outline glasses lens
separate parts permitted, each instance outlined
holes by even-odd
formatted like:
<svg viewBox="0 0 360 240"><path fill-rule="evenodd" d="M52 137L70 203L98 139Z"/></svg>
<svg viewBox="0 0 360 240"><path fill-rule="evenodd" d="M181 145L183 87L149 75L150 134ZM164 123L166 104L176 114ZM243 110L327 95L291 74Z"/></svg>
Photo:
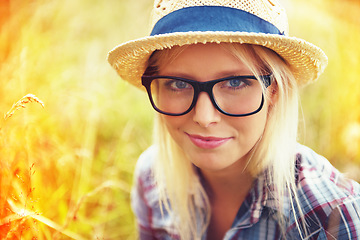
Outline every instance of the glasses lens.
<svg viewBox="0 0 360 240"><path fill-rule="evenodd" d="M189 109L193 100L194 93L194 89L192 85L184 81L173 79L159 78L153 80L150 86L151 90L152 98L155 105L158 109L166 113L175 114L179 114L183 113Z"/></svg>
<svg viewBox="0 0 360 240"><path fill-rule="evenodd" d="M238 115L251 113L259 109L261 105L262 99L262 87L259 81L254 79L246 78L235 78L237 77L231 79L222 81L215 84L213 88L213 92L214 98L220 108L224 111L230 114Z"/></svg>

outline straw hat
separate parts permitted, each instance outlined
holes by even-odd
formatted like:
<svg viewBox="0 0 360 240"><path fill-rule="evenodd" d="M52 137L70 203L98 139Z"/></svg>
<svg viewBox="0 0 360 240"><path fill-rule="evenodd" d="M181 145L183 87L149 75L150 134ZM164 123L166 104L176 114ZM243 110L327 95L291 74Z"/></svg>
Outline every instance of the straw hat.
<svg viewBox="0 0 360 240"><path fill-rule="evenodd" d="M288 24L286 12L276 0L155 0L153 12L152 31L149 36L127 42L120 45L111 50L108 55L108 61L115 69L121 78L136 86L141 88L141 77L147 66L147 60L154 51L172 47L177 45L181 46L189 44L217 42L244 43L260 45L273 50L283 58L291 68L300 86L316 80L323 71L327 64L327 57L321 49L306 41L298 38L288 36Z"/></svg>

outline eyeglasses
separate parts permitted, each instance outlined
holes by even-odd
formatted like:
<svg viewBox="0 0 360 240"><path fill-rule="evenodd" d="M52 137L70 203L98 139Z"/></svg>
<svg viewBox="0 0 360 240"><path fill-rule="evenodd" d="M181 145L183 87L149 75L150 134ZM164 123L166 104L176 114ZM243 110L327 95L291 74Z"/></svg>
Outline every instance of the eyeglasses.
<svg viewBox="0 0 360 240"><path fill-rule="evenodd" d="M196 104L200 92L206 92L209 96L214 107L220 112L229 116L239 117L251 115L260 111L264 104L264 98L262 85L255 76L233 76L204 82L200 82L183 78L168 76L148 76L144 75L142 78L142 85L146 88L151 104L155 110L163 114L173 116L178 116L186 114L192 110ZM260 75L259 79L266 88L271 85L271 75Z"/></svg>

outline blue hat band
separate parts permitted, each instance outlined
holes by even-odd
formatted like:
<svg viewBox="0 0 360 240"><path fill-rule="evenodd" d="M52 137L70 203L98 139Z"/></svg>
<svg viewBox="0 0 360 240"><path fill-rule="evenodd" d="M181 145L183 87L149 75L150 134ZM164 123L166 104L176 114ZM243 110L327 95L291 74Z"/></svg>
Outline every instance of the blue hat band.
<svg viewBox="0 0 360 240"><path fill-rule="evenodd" d="M220 31L237 32L258 33L262 33L284 35L276 26L265 20L255 15L239 9L220 6L196 6L194 7L189 7L177 10L168 14L159 20L155 25L150 35L153 36L163 34L179 32L206 31Z"/></svg>

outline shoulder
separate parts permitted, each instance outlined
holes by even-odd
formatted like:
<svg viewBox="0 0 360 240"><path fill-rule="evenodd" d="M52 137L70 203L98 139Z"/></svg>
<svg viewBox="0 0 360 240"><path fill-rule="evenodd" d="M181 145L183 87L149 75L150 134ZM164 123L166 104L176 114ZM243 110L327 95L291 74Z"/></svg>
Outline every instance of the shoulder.
<svg viewBox="0 0 360 240"><path fill-rule="evenodd" d="M157 153L157 149L155 146L151 146L140 155L136 164L134 174L134 181L132 193L132 198L139 198L148 204L158 199L150 196L154 195L155 187L155 181L153 172L153 168Z"/></svg>
<svg viewBox="0 0 360 240"><path fill-rule="evenodd" d="M157 159L157 154L158 150L156 146L152 146L142 153L137 161L134 173L134 181L131 196L131 203L132 209L136 217L138 227L138 231L140 239L175 239L175 234L172 224L171 217L163 206L160 208L159 201L159 193L154 176L154 165Z"/></svg>
<svg viewBox="0 0 360 240"><path fill-rule="evenodd" d="M154 163L157 152L157 147L153 145L154 146L151 146L142 153L139 157L135 167L135 175L139 175L138 174L151 171L152 167Z"/></svg>
<svg viewBox="0 0 360 240"><path fill-rule="evenodd" d="M321 195L323 199L314 200L320 203L323 201L334 201L346 198L350 195L353 196L360 196L360 185L356 182L347 178L344 174L340 172L324 157L318 154L311 149L305 146L299 144L297 147L296 166L296 179L299 190L305 194L313 194L315 198Z"/></svg>
<svg viewBox="0 0 360 240"><path fill-rule="evenodd" d="M356 239L360 237L360 185L356 182L348 178L337 170L329 161L309 148L302 145L298 145L297 152L296 171L297 191L299 202L303 212L302 214L311 228L311 232L315 232L319 239L334 239L329 236L336 236L336 239Z"/></svg>

